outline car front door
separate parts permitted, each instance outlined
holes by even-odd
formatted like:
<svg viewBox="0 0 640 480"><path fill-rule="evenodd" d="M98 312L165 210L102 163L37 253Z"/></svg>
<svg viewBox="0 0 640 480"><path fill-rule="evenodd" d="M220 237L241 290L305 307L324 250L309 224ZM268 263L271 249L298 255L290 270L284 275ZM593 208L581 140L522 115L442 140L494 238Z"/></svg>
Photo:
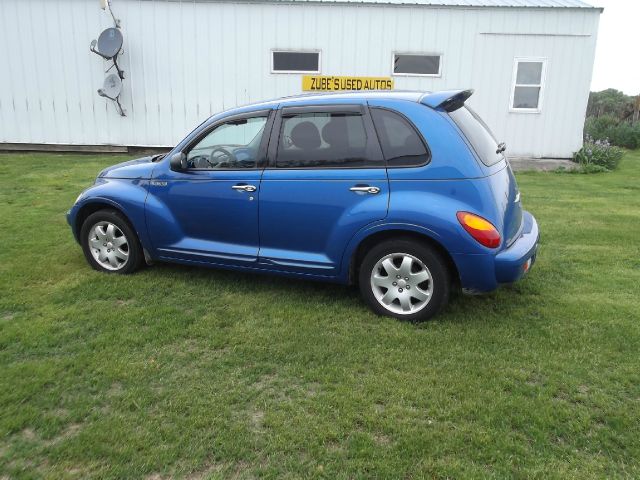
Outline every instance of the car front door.
<svg viewBox="0 0 640 480"><path fill-rule="evenodd" d="M156 168L150 184L146 205L147 224L154 250L154 257L158 258L206 263L250 266L256 262L259 245L258 218L258 201L260 193L260 184L271 122L269 116L275 114L264 111L225 119L200 133L181 151L186 154L187 168L179 171L172 170L167 159Z"/></svg>
<svg viewBox="0 0 640 480"><path fill-rule="evenodd" d="M269 166L263 173L260 196L260 262L276 269L331 277L337 275L346 245L356 232L368 224L386 217L389 197L389 189L385 163L366 105L349 104L283 108L279 111L274 124L269 150Z"/></svg>

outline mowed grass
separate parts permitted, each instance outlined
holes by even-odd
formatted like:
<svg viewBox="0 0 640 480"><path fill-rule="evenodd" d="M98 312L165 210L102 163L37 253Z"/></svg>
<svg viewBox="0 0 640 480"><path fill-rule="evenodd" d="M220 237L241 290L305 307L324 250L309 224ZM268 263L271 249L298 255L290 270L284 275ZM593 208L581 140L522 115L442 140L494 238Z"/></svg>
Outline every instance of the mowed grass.
<svg viewBox="0 0 640 480"><path fill-rule="evenodd" d="M125 157L40 154L0 154L0 478L7 478L501 478L640 478L640 152L631 152L616 173L589 175L527 173L518 175L524 206L537 216L542 234L539 259L527 280L482 297L456 296L447 310L434 321L416 326L371 314L353 288L270 277L160 264L131 276L104 275L89 269L63 215L100 169Z"/></svg>

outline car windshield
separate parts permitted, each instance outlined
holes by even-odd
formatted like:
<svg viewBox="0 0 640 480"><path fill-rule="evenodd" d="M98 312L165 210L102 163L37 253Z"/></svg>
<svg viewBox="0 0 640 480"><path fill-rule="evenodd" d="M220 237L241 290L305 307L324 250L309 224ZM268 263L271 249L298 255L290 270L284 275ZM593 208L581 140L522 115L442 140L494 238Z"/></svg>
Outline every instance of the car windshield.
<svg viewBox="0 0 640 480"><path fill-rule="evenodd" d="M472 146L481 161L487 166L491 166L503 160L504 156L497 141L487 125L472 109L466 105L456 110L449 113L450 116L463 133Z"/></svg>

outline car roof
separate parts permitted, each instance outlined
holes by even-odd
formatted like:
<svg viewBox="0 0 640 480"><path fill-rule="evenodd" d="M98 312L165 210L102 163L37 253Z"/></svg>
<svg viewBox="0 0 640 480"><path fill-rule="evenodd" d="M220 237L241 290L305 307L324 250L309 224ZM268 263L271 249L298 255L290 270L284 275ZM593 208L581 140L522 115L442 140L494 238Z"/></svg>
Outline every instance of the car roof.
<svg viewBox="0 0 640 480"><path fill-rule="evenodd" d="M327 102L327 103L346 99L353 100L364 100L380 98L389 99L415 101L417 102L425 93L424 91L411 91L395 90L393 91L385 90L379 91L358 91L336 92L313 93L286 97L280 100L280 104L284 106L291 105L297 105L307 103Z"/></svg>
<svg viewBox="0 0 640 480"><path fill-rule="evenodd" d="M400 100L418 102L427 92L423 91L383 90L375 90L371 91L351 91L331 92L313 93L290 96L251 104L225 111L225 116L253 111L269 109L274 109L278 107L312 105L338 103L345 100L351 102L360 100L377 99L383 99Z"/></svg>
<svg viewBox="0 0 640 480"><path fill-rule="evenodd" d="M460 107L473 93L472 89L463 90L459 89L433 92L402 90L349 91L343 92L329 92L305 94L281 98L234 108L212 116L207 123L230 116L264 110L270 110L290 106L323 105L345 103L357 103L366 101L370 99L383 99L399 101L418 102L434 109L441 109L447 111L452 111Z"/></svg>

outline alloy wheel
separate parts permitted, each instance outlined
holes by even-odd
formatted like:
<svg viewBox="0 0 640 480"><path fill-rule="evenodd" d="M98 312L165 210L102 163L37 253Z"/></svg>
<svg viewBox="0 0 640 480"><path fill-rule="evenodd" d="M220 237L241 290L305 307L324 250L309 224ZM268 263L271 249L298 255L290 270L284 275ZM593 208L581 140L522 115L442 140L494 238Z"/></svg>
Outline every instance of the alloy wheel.
<svg viewBox="0 0 640 480"><path fill-rule="evenodd" d="M89 248L93 257L100 266L108 270L116 271L122 269L128 262L130 250L128 240L120 228L113 223L106 221L102 221L95 224L89 231Z"/></svg>
<svg viewBox="0 0 640 480"><path fill-rule="evenodd" d="M414 314L427 306L433 294L433 279L429 270L423 262L415 256L405 253L393 253L385 256L378 261L372 270L370 280L371 288L376 299L385 309L397 314L404 315Z"/></svg>

